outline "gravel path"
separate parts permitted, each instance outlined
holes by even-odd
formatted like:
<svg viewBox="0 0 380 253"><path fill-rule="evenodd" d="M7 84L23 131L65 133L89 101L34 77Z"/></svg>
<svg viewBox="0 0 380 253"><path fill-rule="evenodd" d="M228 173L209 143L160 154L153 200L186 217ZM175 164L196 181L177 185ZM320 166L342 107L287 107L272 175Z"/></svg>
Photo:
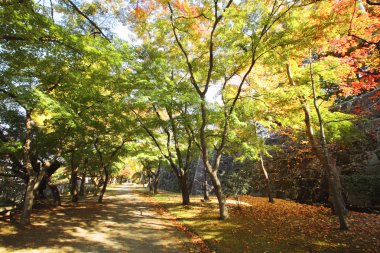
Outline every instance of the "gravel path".
<svg viewBox="0 0 380 253"><path fill-rule="evenodd" d="M81 202L76 206L69 203L51 210L38 210L33 213L32 219L33 225L26 228L22 228L0 221L0 252L101 252L155 252L171 252L175 253L188 252L186 245L189 243L186 235L176 229L172 221L165 218L157 213L150 202L144 202L148 198L141 197L138 192L143 188L132 185L123 185L107 189L103 205L96 204L94 199L88 199Z"/></svg>

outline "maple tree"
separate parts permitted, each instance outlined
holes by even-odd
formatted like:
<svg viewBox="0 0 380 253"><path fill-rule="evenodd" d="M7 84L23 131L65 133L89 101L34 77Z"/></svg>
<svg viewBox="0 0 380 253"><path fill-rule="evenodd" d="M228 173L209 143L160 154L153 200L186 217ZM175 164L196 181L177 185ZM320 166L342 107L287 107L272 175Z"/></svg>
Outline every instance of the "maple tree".
<svg viewBox="0 0 380 253"><path fill-rule="evenodd" d="M332 55L340 59L342 64L348 65L351 71L347 73L342 73L342 77L346 80L340 84L340 91L342 96L355 95L365 92L374 88L378 85L380 78L380 74L379 70L380 66L380 37L378 32L380 28L380 20L379 7L370 5L368 1L364 3L360 1L341 1L334 4L334 10L346 15L351 12L350 17L350 21L342 27L341 32L329 40L329 44L321 49L321 55Z"/></svg>
<svg viewBox="0 0 380 253"><path fill-rule="evenodd" d="M1 10L3 20L8 19L13 21L2 27L1 50L3 68L2 72L1 101L4 112L2 110L1 143L11 147L17 144L17 148L5 148L1 154L4 161L10 160L10 170L23 179L26 185L24 207L20 222L25 225L30 223L30 214L38 189L46 185L46 181L62 165L66 153L86 145L96 131L111 129L120 132L120 114L116 114L115 105L123 106L116 98L117 92L121 97L125 95L125 85L123 64L127 63L128 51L122 43L117 45L118 49L99 37L93 38L71 30L64 25L56 23L44 14L45 9L31 1L24 3L11 3ZM134 128L132 123L126 127L121 127L126 136L128 127ZM123 114L123 123L128 124L127 115ZM94 113L98 113L99 118L94 118ZM77 166L72 166L74 173ZM73 172L72 181L76 179ZM112 92L113 98L109 99Z"/></svg>
<svg viewBox="0 0 380 253"><path fill-rule="evenodd" d="M178 66L182 72L186 73L188 81L196 92L200 100L198 106L201 115L199 132L195 138L196 143L201 153L206 168L211 177L215 193L219 203L221 220L229 217L220 181L217 175L221 156L227 144L231 119L243 88L256 63L262 58L276 49L295 42L290 37L286 38L287 30L281 25L288 20L296 19L292 14L314 2L293 1L289 2L268 1L264 4L253 1L237 3L230 1L225 3L217 1L211 3L207 1L196 4L191 4L185 1L167 2L158 3L146 2L143 6L139 5L135 7L136 31L145 39L160 45L164 43L172 49L168 53L175 53L181 56L182 66ZM213 105L205 98L212 86L220 89L222 106ZM237 88L228 96L224 95L228 86L234 86ZM214 128L213 134L209 135L209 128ZM216 110L218 117L213 117Z"/></svg>
<svg viewBox="0 0 380 253"><path fill-rule="evenodd" d="M139 57L141 62L134 80L138 86L136 89L136 95L131 99L131 103L136 107L133 110L137 120L161 155L168 162L170 167L176 176L182 193L183 198L182 203L186 205L190 204L190 196L188 182L188 174L190 170L190 165L197 153L194 149L194 143L189 125L192 119L196 116L194 112L194 101L196 99L187 85L183 81L183 77L177 74L177 70L171 65L166 62L165 55L162 51L151 45L147 45L141 49Z"/></svg>

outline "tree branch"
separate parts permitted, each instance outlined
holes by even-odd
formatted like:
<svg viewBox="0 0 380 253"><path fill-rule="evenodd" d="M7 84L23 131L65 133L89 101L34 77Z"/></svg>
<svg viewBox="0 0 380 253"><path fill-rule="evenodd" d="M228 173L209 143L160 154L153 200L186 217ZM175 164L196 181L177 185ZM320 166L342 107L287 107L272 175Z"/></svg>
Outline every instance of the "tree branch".
<svg viewBox="0 0 380 253"><path fill-rule="evenodd" d="M193 71L193 67L191 63L190 62L188 54L182 44L177 34L175 25L174 24L174 17L173 19L174 12L172 8L170 3L168 1L168 5L171 13L170 18L173 32L177 43L180 48L186 59L186 61L189 71L190 75L190 79L192 84L200 96L202 95L202 91L201 91L199 86L195 78L194 72Z"/></svg>
<svg viewBox="0 0 380 253"><path fill-rule="evenodd" d="M370 0L366 0L366 3L370 5L375 5L380 6L380 2L375 2Z"/></svg>
<svg viewBox="0 0 380 253"><path fill-rule="evenodd" d="M66 1L69 2L69 3L75 10L77 12L83 17L90 22L90 23L95 29L99 31L99 32L107 41L111 43L111 40L103 33L102 29L100 29L98 25L93 21L85 14L70 0L64 0L64 1L67 5Z"/></svg>

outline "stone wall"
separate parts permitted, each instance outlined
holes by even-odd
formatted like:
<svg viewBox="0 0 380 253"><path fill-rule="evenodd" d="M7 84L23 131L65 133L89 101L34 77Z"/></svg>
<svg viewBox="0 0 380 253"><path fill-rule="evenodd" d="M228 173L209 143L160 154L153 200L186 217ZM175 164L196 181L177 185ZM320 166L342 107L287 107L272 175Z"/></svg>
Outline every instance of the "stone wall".
<svg viewBox="0 0 380 253"><path fill-rule="evenodd" d="M209 176L206 172L203 161L200 156L196 163L196 167L193 168L194 172L194 176L192 189L191 194L194 195L203 195L203 186L206 179L207 182L209 191L212 193L212 184ZM231 156L227 155L222 155L218 171L220 178L222 178L225 173L233 170L233 159Z"/></svg>
<svg viewBox="0 0 380 253"><path fill-rule="evenodd" d="M372 140L370 144L360 150L356 154L352 154L349 163L342 167L342 181L348 203L354 208L376 209L380 209L380 89L377 89L364 95L340 105L339 110L348 113L352 113L365 116L366 120L365 120L357 126Z"/></svg>
<svg viewBox="0 0 380 253"><path fill-rule="evenodd" d="M342 104L333 109L348 113L359 114L364 118L357 126L368 139L356 143L348 149L342 150L336 153L336 158L337 166L342 175L342 183L347 204L351 209L370 210L376 209L380 211L380 90L377 89L362 96ZM327 182L323 173L323 169L318 160L311 152L307 150L307 145L296 144L285 140L281 140L282 146L282 150L273 154L272 158L266 161L266 165L271 177L277 197L288 198L304 203L327 202ZM271 142L278 144L279 138ZM301 155L298 150L303 150Z"/></svg>
<svg viewBox="0 0 380 253"><path fill-rule="evenodd" d="M343 150L337 153L337 166L342 174L342 183L347 204L351 209L370 210L376 209L380 211L380 90L378 89L345 103L333 109L344 112L361 114L367 118L357 126L368 137L368 141L357 143L348 150ZM303 203L327 203L328 193L327 181L322 168L318 160L312 153L307 144L298 144L279 136L267 140L266 144L280 145L283 149L273 153L271 158L264 158L266 167L271 178L274 195L278 198L288 198ZM251 194L266 196L265 180L259 164L248 161L241 163L234 162L231 156L223 155L220 165L219 174L222 178L223 174L234 169L245 169L252 170L252 187ZM205 173L203 162L200 158L193 162L189 176L189 188L192 195L203 195L202 185L204 181ZM174 174L168 169L161 173L159 187L166 190L179 191L177 180ZM207 174L208 185L212 184Z"/></svg>

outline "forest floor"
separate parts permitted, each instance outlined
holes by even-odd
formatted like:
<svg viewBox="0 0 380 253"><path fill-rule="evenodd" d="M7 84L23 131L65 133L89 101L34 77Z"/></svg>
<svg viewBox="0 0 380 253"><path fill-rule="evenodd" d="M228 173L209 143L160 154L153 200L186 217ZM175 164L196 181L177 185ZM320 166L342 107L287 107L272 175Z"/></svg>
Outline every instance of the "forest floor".
<svg viewBox="0 0 380 253"><path fill-rule="evenodd" d="M223 221L218 220L218 206L214 196L210 202L202 202L200 197L192 197L190 206L180 206L181 198L180 194L163 192L153 197L159 204L165 212L172 216L189 230L198 235L209 247L211 252L229 252L233 253L246 252L263 253L292 252L314 252L339 253L380 252L380 214L349 212L347 219L349 226L349 231L340 231L337 217L331 214L330 209L322 206L305 205L286 200L276 199L274 204L269 203L267 198L247 196L240 196L240 206L233 200L227 201L230 212L230 219Z"/></svg>
<svg viewBox="0 0 380 253"><path fill-rule="evenodd" d="M203 245L201 240L194 241L194 236L190 235L185 231L178 229L174 221L157 212L157 208L150 198L140 193L146 189L129 184L109 187L104 198L104 204L98 205L94 197L89 197L82 200L76 205L63 201L62 206L48 208L44 206L33 211L32 218L32 225L22 228L15 223L0 221L0 252L42 252L46 253L77 252L155 252L173 252L177 253L193 251L200 252Z"/></svg>

